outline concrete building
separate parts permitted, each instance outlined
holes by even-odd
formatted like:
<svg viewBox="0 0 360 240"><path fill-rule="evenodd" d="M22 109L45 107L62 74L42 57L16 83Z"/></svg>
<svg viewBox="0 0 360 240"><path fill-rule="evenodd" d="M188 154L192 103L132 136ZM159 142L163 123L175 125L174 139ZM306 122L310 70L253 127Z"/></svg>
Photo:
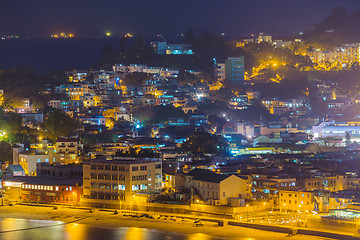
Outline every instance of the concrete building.
<svg viewBox="0 0 360 240"><path fill-rule="evenodd" d="M36 164L39 163L43 162L54 163L59 163L60 161L60 155L58 154L46 154L26 153L22 153L20 154L19 155L19 163L22 167L24 170L26 175L33 176L37 175L36 174Z"/></svg>
<svg viewBox="0 0 360 240"><path fill-rule="evenodd" d="M329 121L327 122L322 122L312 127L312 133L315 139L316 138L324 138L328 137L339 138L345 139L347 132L350 136L352 142L357 141L355 142L360 142L360 122L341 122Z"/></svg>
<svg viewBox="0 0 360 240"><path fill-rule="evenodd" d="M79 158L81 151L82 146L80 140L77 138L58 138L56 144L56 151L60 156L60 162L64 163L65 164L74 163L78 163L79 162Z"/></svg>
<svg viewBox="0 0 360 240"><path fill-rule="evenodd" d="M312 192L302 191L290 191L280 190L279 193L278 206L280 211L292 211L296 212L300 211L303 212L307 212L314 211L314 203L315 203L313 194Z"/></svg>
<svg viewBox="0 0 360 240"><path fill-rule="evenodd" d="M4 99L4 90L2 89L0 89L0 107L3 103Z"/></svg>
<svg viewBox="0 0 360 240"><path fill-rule="evenodd" d="M58 138L56 142L56 149L57 153L62 154L74 154L76 157L80 155L81 144L79 139L77 138Z"/></svg>
<svg viewBox="0 0 360 240"><path fill-rule="evenodd" d="M200 198L199 200L212 204L217 205L225 205L229 203L232 198L248 198L250 191L250 182L248 179L244 179L235 175L216 174L215 172L209 170L197 168L185 174L185 188L192 190L193 200Z"/></svg>
<svg viewBox="0 0 360 240"><path fill-rule="evenodd" d="M272 42L272 37L271 35L267 35L264 33L259 33L259 35L257 39L256 40L257 43L267 42L270 43Z"/></svg>
<svg viewBox="0 0 360 240"><path fill-rule="evenodd" d="M231 81L237 84L243 84L244 81L245 67L244 57L242 56L243 57L238 57L234 58L230 57L225 61L225 79L229 81Z"/></svg>
<svg viewBox="0 0 360 240"><path fill-rule="evenodd" d="M359 61L360 43L355 43L357 44L344 44L343 46L337 47L334 48L329 51L323 51L320 49L314 49L307 52L308 57L309 56L313 63L321 64L326 62L331 63L337 63L341 65L343 67L348 67L352 64Z"/></svg>
<svg viewBox="0 0 360 240"><path fill-rule="evenodd" d="M84 197L98 199L119 200L117 199L126 200L130 200L135 193L152 193L159 192L162 187L162 164L160 159L136 158L115 158L112 160L94 159L83 163Z"/></svg>
<svg viewBox="0 0 360 240"><path fill-rule="evenodd" d="M25 176L25 172L23 168L22 169L21 165L17 164L18 165L9 165L7 168L7 173L11 175L12 176Z"/></svg>
<svg viewBox="0 0 360 240"><path fill-rule="evenodd" d="M340 175L328 176L324 175L326 176L316 176L312 178L309 178L305 179L304 184L305 189L308 191L320 190L324 190L332 192L336 192L346 190L354 190L359 188L359 179L357 176L349 175Z"/></svg>
<svg viewBox="0 0 360 240"><path fill-rule="evenodd" d="M279 39L278 40L274 40L273 43L273 44L275 47L276 48L290 48L292 42L290 41L286 41Z"/></svg>
<svg viewBox="0 0 360 240"><path fill-rule="evenodd" d="M297 129L297 127L296 127L291 124L269 123L271 124L269 124L260 126L260 134L266 136L272 135L275 134L281 134L279 133L284 132L293 133L302 132L302 131Z"/></svg>
<svg viewBox="0 0 360 240"><path fill-rule="evenodd" d="M285 178L287 177L277 178L274 177L269 179L265 176L257 176L257 175L253 177L252 187L252 191L253 196L258 196L264 197L269 199L274 198L276 197L280 190L284 190L291 191L295 190L299 187L297 186L296 185L296 178L289 178L291 177Z"/></svg>
<svg viewBox="0 0 360 240"><path fill-rule="evenodd" d="M217 80L220 81L224 81L225 79L225 63L218 63L215 68L215 72L214 76L215 75Z"/></svg>
<svg viewBox="0 0 360 240"><path fill-rule="evenodd" d="M249 104L248 98L247 95L241 95L233 97L232 97L229 102L229 108L235 110L242 110L247 108Z"/></svg>
<svg viewBox="0 0 360 240"><path fill-rule="evenodd" d="M48 106L49 106L54 108L63 110L67 110L71 108L71 105L69 101L62 100L58 99L51 99L50 101L49 99Z"/></svg>
<svg viewBox="0 0 360 240"><path fill-rule="evenodd" d="M255 135L255 131L254 126L241 122L237 122L233 121L235 122L229 122L224 125L222 130L222 134L223 136L228 135L240 134L245 136L250 139L251 137L252 139Z"/></svg>
<svg viewBox="0 0 360 240"><path fill-rule="evenodd" d="M173 54L177 54L186 55L193 54L192 47L192 45L190 44L169 44L166 42L152 42L151 44L157 54L169 54L167 55Z"/></svg>
<svg viewBox="0 0 360 240"><path fill-rule="evenodd" d="M73 204L79 203L82 193L81 180L77 179L63 179L59 180L40 177L19 176L17 177L13 177L7 178L3 180L3 186L7 188L5 188L5 197L9 199L6 200L13 202L25 202L48 203Z"/></svg>
<svg viewBox="0 0 360 240"><path fill-rule="evenodd" d="M36 175L39 177L44 177L58 179L82 179L83 177L83 168L81 165L77 165L67 164L69 165L52 164L45 162L41 163L37 163L36 168Z"/></svg>

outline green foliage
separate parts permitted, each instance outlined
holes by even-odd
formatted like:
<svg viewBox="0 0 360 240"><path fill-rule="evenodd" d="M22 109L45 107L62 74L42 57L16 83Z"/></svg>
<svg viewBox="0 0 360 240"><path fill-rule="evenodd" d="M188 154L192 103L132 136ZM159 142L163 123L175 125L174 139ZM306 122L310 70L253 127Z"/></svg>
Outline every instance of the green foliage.
<svg viewBox="0 0 360 240"><path fill-rule="evenodd" d="M138 72L132 72L134 73L130 73L125 76L124 81L127 85L133 85L140 86L144 84L147 80L151 79L151 75L146 73Z"/></svg>
<svg viewBox="0 0 360 240"><path fill-rule="evenodd" d="M11 162L13 157L12 152L12 148L10 144L6 142L2 141L0 141L0 161L1 163L5 163L5 162L9 163Z"/></svg>
<svg viewBox="0 0 360 240"><path fill-rule="evenodd" d="M212 126L216 127L217 131L217 132L221 132L223 127L227 122L225 118L224 117L220 117L217 115L213 114L208 116L208 120L212 125Z"/></svg>
<svg viewBox="0 0 360 240"><path fill-rule="evenodd" d="M151 107L145 106L147 107L141 107L134 111L134 117L145 125L150 124L155 124L164 122L173 117L185 117L185 113L180 109L182 108L175 108L174 106L170 105L160 105L158 106Z"/></svg>
<svg viewBox="0 0 360 240"><path fill-rule="evenodd" d="M328 17L327 17L318 24L314 25L313 29L312 29L307 32L302 36L305 41L305 46L309 47L310 46L327 50L332 48L346 43L350 43L359 42L360 38L360 31L358 27L358 23L360 22L360 9L352 13L347 12L346 8L342 7L338 7L334 8Z"/></svg>
<svg viewBox="0 0 360 240"><path fill-rule="evenodd" d="M346 142L345 140L347 146L348 145L351 143L351 136L347 130L346 132L345 138Z"/></svg>
<svg viewBox="0 0 360 240"><path fill-rule="evenodd" d="M42 127L44 130L43 135L44 133L44 137L54 141L59 137L71 135L80 125L79 121L70 117L69 115L62 111L57 109L52 109L48 114L42 125Z"/></svg>
<svg viewBox="0 0 360 240"><path fill-rule="evenodd" d="M102 143L117 142L118 140L118 134L112 131L102 131L101 133L95 134L85 134L81 136L81 139L84 144L93 144Z"/></svg>
<svg viewBox="0 0 360 240"><path fill-rule="evenodd" d="M216 92L219 92L219 96L216 98L220 100L212 100L206 99L201 103L200 103L198 107L198 111L204 114L209 115L217 115L221 116L223 113L228 111L228 102L230 99L231 95L229 92L229 96L227 95L221 96L220 92L224 92L226 93L228 91L223 91L223 89L220 90Z"/></svg>
<svg viewBox="0 0 360 240"><path fill-rule="evenodd" d="M18 108L23 107L23 98L30 98L33 104L37 108L41 108L47 103L51 96L46 93L46 84L51 84L51 86L62 84L67 82L66 74L62 71L54 71L47 75L38 75L35 69L31 68L27 66L19 66L19 67L7 70L0 72L0 89L5 89L5 106L7 107Z"/></svg>
<svg viewBox="0 0 360 240"><path fill-rule="evenodd" d="M219 135L211 135L210 133L206 132L196 132L184 143L183 143L182 147L186 150L194 154L198 153L205 154L219 154L224 153L226 152L228 148L228 144L227 143L223 137Z"/></svg>
<svg viewBox="0 0 360 240"><path fill-rule="evenodd" d="M13 112L5 112L1 110L0 111L0 129L8 134L13 133L20 133L20 132L22 128L22 121L20 116Z"/></svg>
<svg viewBox="0 0 360 240"><path fill-rule="evenodd" d="M127 151L118 150L115 154L116 157L129 157L146 158L158 158L160 155L158 153L151 149L141 149L138 153L135 148L129 147L131 148Z"/></svg>

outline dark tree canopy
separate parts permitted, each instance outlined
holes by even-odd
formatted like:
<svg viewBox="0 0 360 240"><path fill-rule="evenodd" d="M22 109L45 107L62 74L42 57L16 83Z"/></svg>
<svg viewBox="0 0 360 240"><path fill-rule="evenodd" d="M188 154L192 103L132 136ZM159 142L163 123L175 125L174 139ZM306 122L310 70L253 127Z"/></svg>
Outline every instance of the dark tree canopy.
<svg viewBox="0 0 360 240"><path fill-rule="evenodd" d="M182 146L184 149L194 154L198 153L205 154L219 154L224 153L226 152L228 148L228 144L227 143L223 137L218 135L213 135L207 132L201 132L196 132L191 136L189 138Z"/></svg>
<svg viewBox="0 0 360 240"><path fill-rule="evenodd" d="M62 111L57 109L52 109L48 114L45 119L43 123L44 135L44 137L54 141L59 137L71 135L80 125L79 121L76 119L71 118L69 115Z"/></svg>
<svg viewBox="0 0 360 240"><path fill-rule="evenodd" d="M116 157L129 157L146 158L157 158L161 155L155 151L151 149L141 149L140 151L136 151L136 149L131 147L126 151L118 150L115 154Z"/></svg>

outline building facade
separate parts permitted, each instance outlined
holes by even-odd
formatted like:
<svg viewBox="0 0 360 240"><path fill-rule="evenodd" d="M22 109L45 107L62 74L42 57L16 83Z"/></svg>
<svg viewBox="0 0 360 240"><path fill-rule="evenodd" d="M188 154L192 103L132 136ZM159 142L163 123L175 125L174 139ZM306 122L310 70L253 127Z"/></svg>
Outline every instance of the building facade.
<svg viewBox="0 0 360 240"><path fill-rule="evenodd" d="M243 55L242 57L238 57L234 58L229 57L225 62L225 79L235 83L238 84L243 84L244 80L245 68L245 63Z"/></svg>
<svg viewBox="0 0 360 240"><path fill-rule="evenodd" d="M119 199L126 200L134 194L139 193L152 193L159 192L162 187L162 164L160 159L122 158L115 158L112 160L94 159L83 163L84 197L99 199L117 200Z"/></svg>

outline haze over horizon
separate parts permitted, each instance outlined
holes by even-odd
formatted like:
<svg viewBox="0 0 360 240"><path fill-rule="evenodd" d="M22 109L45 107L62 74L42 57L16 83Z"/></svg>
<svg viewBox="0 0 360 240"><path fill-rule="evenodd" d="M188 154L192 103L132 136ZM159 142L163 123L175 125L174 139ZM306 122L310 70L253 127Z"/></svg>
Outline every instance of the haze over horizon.
<svg viewBox="0 0 360 240"><path fill-rule="evenodd" d="M87 37L110 32L116 36L128 32L139 34L161 33L167 35L174 35L185 32L191 28L197 33L208 30L218 33L224 32L227 36L236 37L253 33L264 32L274 35L285 36L307 30L330 14L331 10L338 6L345 6L350 13L360 9L360 0L319 0L315 1L309 0L298 1L278 0L269 1L265 0L246 1L242 0L229 0L225 1L211 0L206 1L195 0L171 1L159 0L155 3L143 0L125 1L103 1L91 0L85 1L77 0L73 1L65 0L58 2L41 0L33 1L17 0L19 1L2 0L0 4L0 35L14 35L27 36L32 38L47 37L54 33L65 32L70 32L79 37Z"/></svg>

